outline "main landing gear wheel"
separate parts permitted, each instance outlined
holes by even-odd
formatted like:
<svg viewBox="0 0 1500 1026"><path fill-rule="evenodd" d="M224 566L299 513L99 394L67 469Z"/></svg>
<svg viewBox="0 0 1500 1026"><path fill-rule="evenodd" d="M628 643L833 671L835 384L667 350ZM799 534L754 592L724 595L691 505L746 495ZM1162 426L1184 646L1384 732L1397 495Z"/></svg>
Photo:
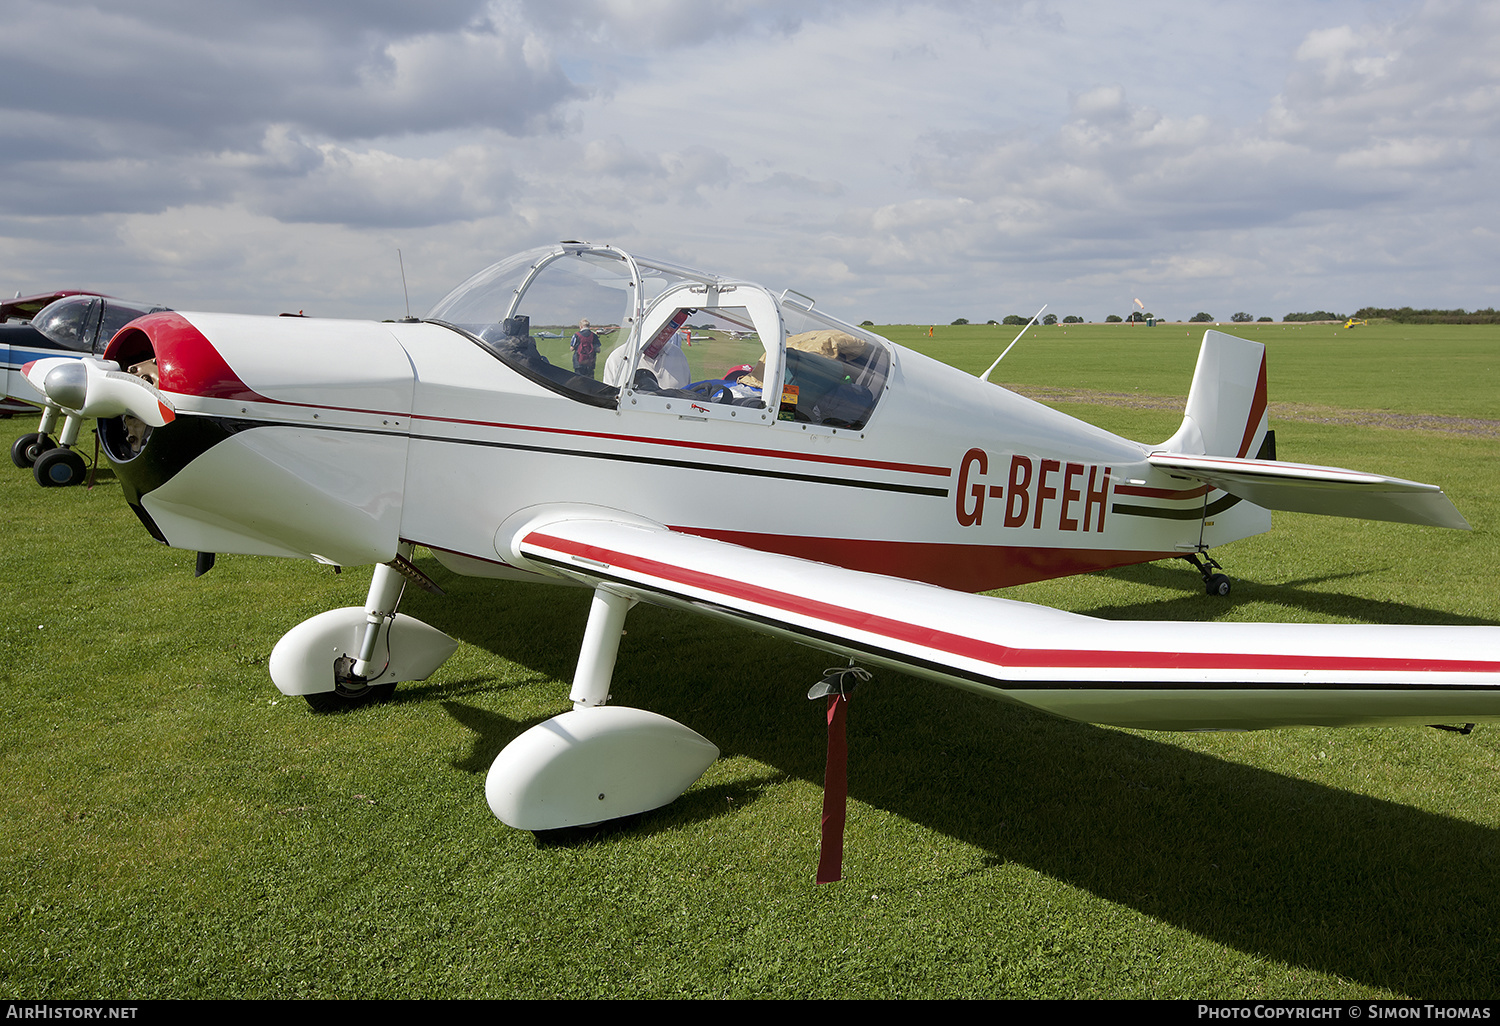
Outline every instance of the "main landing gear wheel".
<svg viewBox="0 0 1500 1026"><path fill-rule="evenodd" d="M1211 557L1194 553L1180 557L1193 565L1203 578L1206 594L1211 597L1227 597L1232 591L1232 579L1222 572L1222 567Z"/></svg>
<svg viewBox="0 0 1500 1026"><path fill-rule="evenodd" d="M64 487L78 484L83 480L86 472L86 466L83 459L73 450L59 447L46 450L36 460L32 468L34 476L38 484L44 487Z"/></svg>
<svg viewBox="0 0 1500 1026"><path fill-rule="evenodd" d="M45 452L56 447L47 435L38 433L29 433L18 438L11 448L11 458L17 468L26 469L33 467L37 459Z"/></svg>
<svg viewBox="0 0 1500 1026"><path fill-rule="evenodd" d="M335 691L304 695L313 713L337 713L387 701L392 697L396 686L396 681L383 684L375 685L367 685L358 690L348 689L341 684L336 686Z"/></svg>
<svg viewBox="0 0 1500 1026"><path fill-rule="evenodd" d="M335 691L310 694L304 696L314 713L338 713L386 701L391 698L396 687L396 681L372 685L352 673L353 660L346 655L335 662Z"/></svg>

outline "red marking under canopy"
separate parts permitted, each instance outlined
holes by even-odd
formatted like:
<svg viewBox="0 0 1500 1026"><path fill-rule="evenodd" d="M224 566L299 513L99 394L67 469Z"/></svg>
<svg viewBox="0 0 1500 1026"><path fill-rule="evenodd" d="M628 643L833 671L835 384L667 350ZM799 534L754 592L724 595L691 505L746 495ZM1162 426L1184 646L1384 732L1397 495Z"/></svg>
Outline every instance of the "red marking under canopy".
<svg viewBox="0 0 1500 1026"><path fill-rule="evenodd" d="M441 417L429 414L413 414L411 420L499 428L503 429L666 446L735 455L744 455L904 472L943 477L952 477L953 468L929 465L773 449L633 434L603 432L535 424L522 424L461 418Z"/></svg>

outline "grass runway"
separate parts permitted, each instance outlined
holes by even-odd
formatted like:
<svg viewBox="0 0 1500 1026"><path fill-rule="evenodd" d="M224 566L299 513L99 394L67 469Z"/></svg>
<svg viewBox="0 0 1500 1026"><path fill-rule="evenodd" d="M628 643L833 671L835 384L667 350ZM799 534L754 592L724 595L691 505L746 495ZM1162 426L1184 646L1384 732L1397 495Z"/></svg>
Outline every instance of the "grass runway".
<svg viewBox="0 0 1500 1026"><path fill-rule="evenodd" d="M0 477L7 524L0 653L0 995L25 999L224 997L1070 997L1217 998L1496 997L1500 988L1500 730L1482 725L1468 736L1420 728L1169 734L1071 724L887 673L862 689L850 708L850 813L843 882L814 886L824 742L820 710L803 697L830 657L685 614L641 605L630 616L613 687L620 700L677 718L715 741L725 754L683 798L622 830L568 847L545 847L492 819L482 796L488 762L518 732L563 709L587 609L586 592L458 579L418 554L449 595L408 594L402 608L461 639L460 651L428 682L402 686L390 705L320 718L270 685L265 659L283 631L326 608L362 603L370 572L223 555L210 575L193 580L193 554L156 546L129 511L107 469L92 489L44 490L10 467ZM1237 583L1229 601L1208 599L1186 565L1156 564L1012 589L1007 596L1115 618L1500 623L1500 443L1483 425L1500 416L1500 328L1274 324L1224 328L1268 343L1272 402L1386 417L1273 420L1281 459L1348 466L1441 483L1475 529L1468 533L1280 513L1272 533L1215 550ZM1117 398L1185 395L1201 326L1032 328L993 377L1026 388L1060 390L1059 408L1131 437L1158 441L1176 428L1181 409ZM1012 328L882 328L890 337L977 373L1014 337ZM0 422L7 445L35 419Z"/></svg>

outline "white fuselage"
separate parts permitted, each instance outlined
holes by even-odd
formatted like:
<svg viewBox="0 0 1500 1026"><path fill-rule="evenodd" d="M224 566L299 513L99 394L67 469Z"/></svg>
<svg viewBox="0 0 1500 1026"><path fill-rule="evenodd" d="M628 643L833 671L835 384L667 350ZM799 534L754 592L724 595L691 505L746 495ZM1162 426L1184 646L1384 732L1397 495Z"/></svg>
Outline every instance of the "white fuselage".
<svg viewBox="0 0 1500 1026"><path fill-rule="evenodd" d="M1264 530L1270 515L1246 502L1204 518L1221 496L1147 466L1150 450L897 346L885 390L867 424L856 431L776 419L774 411L625 394L616 410L580 402L521 376L463 333L431 323L385 324L187 314L242 385L213 395L171 392L169 373L162 383L180 418L205 417L240 426L141 500L173 546L308 557L339 563L383 562L401 540L429 547L455 571L500 577L512 574L496 547L495 531L512 513L543 503L574 502L629 511L686 532L837 564L973 591L1181 554Z"/></svg>

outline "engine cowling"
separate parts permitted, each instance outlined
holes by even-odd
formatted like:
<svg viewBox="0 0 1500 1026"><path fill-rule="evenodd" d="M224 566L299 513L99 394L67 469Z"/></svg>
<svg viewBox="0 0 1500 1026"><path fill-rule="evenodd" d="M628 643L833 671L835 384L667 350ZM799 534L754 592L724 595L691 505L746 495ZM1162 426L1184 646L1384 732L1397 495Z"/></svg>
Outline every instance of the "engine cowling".
<svg viewBox="0 0 1500 1026"><path fill-rule="evenodd" d="M176 548L298 557L345 565L388 561L398 548L414 376L406 352L387 327L374 322L163 312L135 320L112 340L104 357L125 367L154 360L160 395L174 418L152 429L137 448L122 417L101 420L101 441L132 505L155 536Z"/></svg>

